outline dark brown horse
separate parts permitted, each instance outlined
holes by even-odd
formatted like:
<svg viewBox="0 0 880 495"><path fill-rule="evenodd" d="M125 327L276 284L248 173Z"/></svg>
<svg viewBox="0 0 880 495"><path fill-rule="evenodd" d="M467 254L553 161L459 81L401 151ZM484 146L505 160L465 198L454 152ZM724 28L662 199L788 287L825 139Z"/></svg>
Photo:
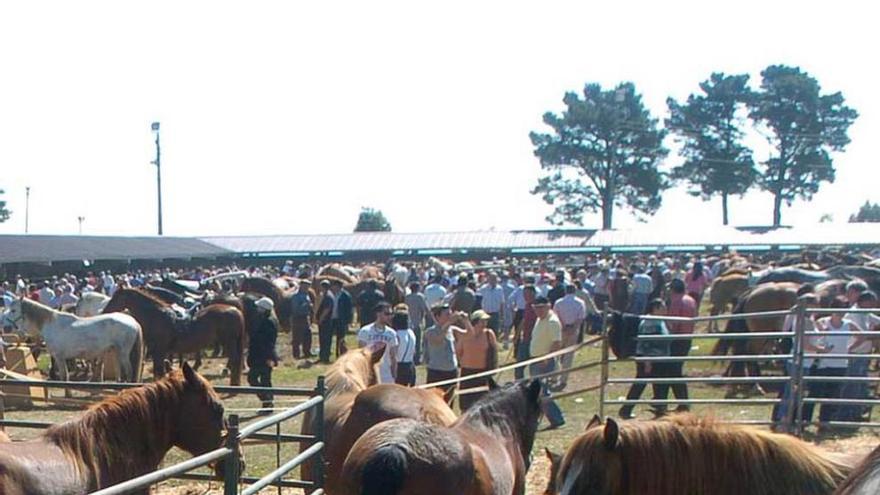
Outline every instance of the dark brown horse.
<svg viewBox="0 0 880 495"><path fill-rule="evenodd" d="M437 495L444 494L491 495L523 495L525 490L531 451L541 413L540 405L541 385L538 380L527 383L515 383L500 389L496 387L472 406L449 428L411 419L396 419L377 424L364 433L351 449L340 476L344 489L339 493L369 495Z"/></svg>
<svg viewBox="0 0 880 495"><path fill-rule="evenodd" d="M457 417L443 399L441 391L417 389L390 384L376 385L375 367L384 353L384 346L378 345L348 351L330 367L327 376L324 412L325 470L325 492L332 495L346 492L340 491L340 473L344 460L355 441L372 426L380 422L396 418L411 418L439 425L451 425ZM307 411L302 428L303 434L310 434L316 430L313 416ZM312 463L306 462L301 470L305 479L314 479Z"/></svg>
<svg viewBox="0 0 880 495"><path fill-rule="evenodd" d="M290 332L290 325L292 306L291 298L295 292L283 290L268 279L263 277L246 277L242 282L239 289L241 292L259 294L273 300L275 311L281 326L281 331Z"/></svg>
<svg viewBox="0 0 880 495"><path fill-rule="evenodd" d="M148 293L135 289L118 289L105 308L104 313L128 310L141 325L145 344L152 357L154 377L158 377L164 368L163 361L173 355L195 352L208 347L219 341L228 352L231 375L230 380L233 385L240 384L244 344L244 323L242 314L235 307L220 305L210 305L199 311L191 321L179 321L175 312L167 304Z"/></svg>
<svg viewBox="0 0 880 495"><path fill-rule="evenodd" d="M0 493L5 495L84 494L154 471L170 449L175 446L197 456L222 446L224 426L224 410L210 384L186 364L182 370L174 371L155 382L133 389L127 390L92 407L79 418L51 427L36 440L0 444ZM150 490L143 490L136 493L147 494Z"/></svg>
<svg viewBox="0 0 880 495"><path fill-rule="evenodd" d="M880 447L878 447L861 462L853 471L847 479L843 482L835 493L835 495L875 495L880 493Z"/></svg>
<svg viewBox="0 0 880 495"><path fill-rule="evenodd" d="M584 433L574 441L564 456L556 480L556 486L560 495L668 495L691 494L733 495L773 495L786 494L809 495L830 495L851 470L850 466L835 460L819 448L791 436L773 433L751 427L725 424L689 415L677 415L658 421L617 423L609 418L603 426L596 417Z"/></svg>

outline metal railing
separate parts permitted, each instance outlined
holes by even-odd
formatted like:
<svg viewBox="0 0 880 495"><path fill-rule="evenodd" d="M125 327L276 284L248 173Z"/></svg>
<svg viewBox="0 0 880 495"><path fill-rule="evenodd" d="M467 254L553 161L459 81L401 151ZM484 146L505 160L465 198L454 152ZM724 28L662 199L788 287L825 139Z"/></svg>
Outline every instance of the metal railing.
<svg viewBox="0 0 880 495"><path fill-rule="evenodd" d="M271 392L276 395L299 396L311 396L306 401L262 419L253 422L242 427L237 413L229 415L225 446L216 449L178 463L94 492L91 495L121 495L145 489L157 483L171 479L206 481L216 480L215 475L191 472L217 462L224 462L224 495L239 495L239 486L243 484L251 485L241 491L240 495L252 495L269 486L303 488L313 495L323 494L323 455L324 447L323 414L325 389L324 376L319 376L315 388L262 387L234 387L214 386L215 391L233 394L243 394ZM276 446L276 469L260 478L242 476L240 467L242 448L248 439L274 441ZM121 390L136 387L142 384L13 380L3 381L34 387L97 390ZM314 411L316 429L314 435L280 434L280 424L310 410ZM307 460L313 458L317 467L315 481L283 480L284 476ZM312 443L309 447L291 459L281 464L280 447L281 442ZM50 427L55 423L6 419L0 420L0 426L43 429ZM276 428L276 434L260 433L271 426Z"/></svg>
<svg viewBox="0 0 880 495"><path fill-rule="evenodd" d="M807 331L806 321L811 315L841 313L880 313L880 309L842 309L808 308L801 303L790 310L700 317L692 318L642 315L641 320L653 320L687 322L777 318L792 315L795 319L792 331L742 333L647 335L634 336L637 342L665 342L708 338L734 340L770 339L774 340L791 339L791 352L784 354L749 354L706 356L633 356L616 359L609 358L608 313L604 314L602 368L599 407L600 415L604 416L606 407L610 405L624 406L641 404L655 406L680 405L778 405L784 407L785 415L775 420L761 421L735 421L753 424L770 424L800 436L805 427L811 425L858 427L880 427L880 423L832 420L816 421L806 419L803 413L805 404L815 404L837 406L867 406L880 405L879 399L836 397L811 397L807 395L811 384L822 383L867 385L880 382L880 377L810 375L804 364L806 359L880 359L880 354L860 354L848 352L806 352L806 342L810 339L833 336L872 336L868 331L850 332ZM732 377L724 376L694 377L609 378L608 364L625 362L644 363L664 363L717 362L782 361L791 372L780 376L754 376ZM783 393L777 398L632 399L607 399L607 390L610 385L641 384L716 384L735 385L777 383L788 387L788 393ZM880 333L876 333L871 338L880 339Z"/></svg>

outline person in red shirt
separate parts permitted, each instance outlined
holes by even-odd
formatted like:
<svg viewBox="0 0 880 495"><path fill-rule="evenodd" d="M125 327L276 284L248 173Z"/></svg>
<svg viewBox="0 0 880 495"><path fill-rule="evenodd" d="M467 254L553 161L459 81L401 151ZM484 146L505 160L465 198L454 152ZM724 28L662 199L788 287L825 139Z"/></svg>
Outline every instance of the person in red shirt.
<svg viewBox="0 0 880 495"><path fill-rule="evenodd" d="M697 317L697 304L693 297L686 293L686 284L681 279L673 279L670 284L670 299L667 312L667 316L686 317ZM687 356L691 347L691 339L671 340L670 356ZM671 334L692 334L694 330L694 322L667 321L667 326ZM674 395L677 400L687 400L689 395L686 383L676 383L671 386ZM678 378L683 376L684 361L670 363L670 377ZM677 411L685 411L689 409L688 405L683 404L678 406Z"/></svg>

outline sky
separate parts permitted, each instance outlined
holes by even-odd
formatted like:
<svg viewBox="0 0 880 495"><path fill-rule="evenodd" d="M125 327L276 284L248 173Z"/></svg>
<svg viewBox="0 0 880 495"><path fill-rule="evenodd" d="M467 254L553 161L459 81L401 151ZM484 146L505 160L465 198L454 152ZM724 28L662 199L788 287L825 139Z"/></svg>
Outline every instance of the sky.
<svg viewBox="0 0 880 495"><path fill-rule="evenodd" d="M26 187L30 187L29 232L43 234L77 234L81 216L84 235L151 235L156 233L156 173L151 122L161 121L164 234L185 236L301 234L351 232L362 205L383 210L396 232L550 228L544 219L551 208L529 192L541 173L528 133L547 130L540 119L546 111L560 112L565 91L580 91L588 81L608 87L631 80L655 116L666 117L666 97L685 99L712 72L749 73L757 86L761 69L771 64L797 65L818 79L825 92L840 91L861 116L850 129L851 145L835 158L837 180L811 199L783 209L783 224L815 224L824 213L843 223L865 200L880 201L875 141L880 134L880 73L873 53L880 44L876 7L869 2L757 1L728 2L382 1L273 2L175 1L37 1L0 2L0 188L14 216L0 226L0 233L24 233ZM703 202L680 187L665 193L661 210L647 221L651 227L714 226L721 223L720 200ZM730 202L732 225L767 225L772 219L772 195L756 191ZM641 221L625 209L615 211L615 228L639 227ZM601 215L586 215L585 228L600 227ZM673 152L662 167L673 167L677 159Z"/></svg>

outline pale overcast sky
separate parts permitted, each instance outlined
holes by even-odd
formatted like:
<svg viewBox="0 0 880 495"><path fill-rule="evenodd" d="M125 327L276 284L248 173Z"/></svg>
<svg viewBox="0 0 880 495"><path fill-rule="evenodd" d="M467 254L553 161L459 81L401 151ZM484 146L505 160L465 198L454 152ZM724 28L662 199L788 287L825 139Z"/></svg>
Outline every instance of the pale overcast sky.
<svg viewBox="0 0 880 495"><path fill-rule="evenodd" d="M383 209L396 231L544 228L549 207L528 193L540 173L527 133L540 129L544 111L561 109L562 94L592 80L608 86L631 79L657 117L665 116L667 95L683 99L714 71L751 73L756 85L760 70L772 63L796 64L817 78L825 91L840 91L861 115L850 131L851 146L836 158L837 183L824 186L811 203L799 202L783 211L783 223L814 223L826 212L842 222L867 199L879 201L876 145L880 132L877 8L870 2L737 1L733 2L489 2L270 2L166 1L132 2L0 2L0 185L14 217L0 227L0 233L24 232L25 187L30 185L30 233L77 233L77 216L85 216L84 234L155 234L156 198L151 121L161 121L165 235L320 233L351 231L361 205ZM703 203L680 190L669 191L651 225L720 225L720 202ZM771 219L772 197L758 191L731 203L731 222L736 225L768 224ZM628 211L615 213L616 227L639 225ZM600 226L599 214L587 217L586 227Z"/></svg>

